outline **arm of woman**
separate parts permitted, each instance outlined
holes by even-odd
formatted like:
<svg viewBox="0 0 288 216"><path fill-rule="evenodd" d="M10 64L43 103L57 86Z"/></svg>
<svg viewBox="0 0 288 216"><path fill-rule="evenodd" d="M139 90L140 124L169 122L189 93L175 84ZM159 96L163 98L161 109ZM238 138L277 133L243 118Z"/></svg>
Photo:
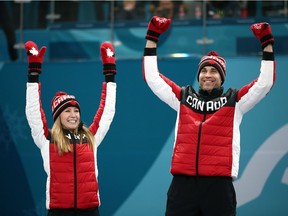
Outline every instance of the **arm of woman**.
<svg viewBox="0 0 288 216"><path fill-rule="evenodd" d="M28 57L28 81L26 87L26 103L25 112L28 123L31 129L32 138L37 146L41 149L44 143L49 142L47 138L49 133L47 122L42 106L40 95L41 89L41 85L39 81L39 76L42 70L42 64L46 48L47 47L42 47L39 52L37 46L33 41L29 41L25 43L26 50Z"/></svg>
<svg viewBox="0 0 288 216"><path fill-rule="evenodd" d="M100 49L102 59L103 67L103 73L105 76L105 82L102 83L102 88L100 104L98 109L95 115L92 123L89 128L95 138L96 146L99 146L102 141L107 133L113 120L115 114L116 98L116 88L117 86L115 80L116 71L115 52L113 46L109 42L105 42L101 44Z"/></svg>

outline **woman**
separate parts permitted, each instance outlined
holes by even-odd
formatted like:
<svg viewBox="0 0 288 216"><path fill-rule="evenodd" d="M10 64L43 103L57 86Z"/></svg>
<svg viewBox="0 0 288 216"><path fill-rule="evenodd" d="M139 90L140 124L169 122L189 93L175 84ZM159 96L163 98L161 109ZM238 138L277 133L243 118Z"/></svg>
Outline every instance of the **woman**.
<svg viewBox="0 0 288 216"><path fill-rule="evenodd" d="M116 91L116 85L115 81L116 69L114 49L110 43L105 42L101 44L100 50L102 58L103 68L103 72L105 76L105 81L102 85L102 93L99 107L92 123L89 127L85 126L80 120L81 112L80 105L75 97L64 92L57 92L51 102L54 124L51 130L48 129L46 118L41 104L39 75L41 74L41 69L46 47L42 47L39 51L37 45L32 41L27 41L25 45L28 57L28 77L26 97L26 114L29 125L31 129L33 139L38 148L40 149L44 164L44 168L47 175L46 192L46 207L48 211L48 216L60 215L63 216L99 216L99 209L100 203L97 176L98 178L97 159L97 148L107 133L115 113Z"/></svg>

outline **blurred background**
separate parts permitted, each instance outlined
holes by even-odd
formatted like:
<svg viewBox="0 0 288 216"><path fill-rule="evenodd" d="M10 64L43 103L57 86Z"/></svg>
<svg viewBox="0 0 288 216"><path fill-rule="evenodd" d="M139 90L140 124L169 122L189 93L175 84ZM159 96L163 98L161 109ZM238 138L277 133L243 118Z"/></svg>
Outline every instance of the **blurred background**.
<svg viewBox="0 0 288 216"><path fill-rule="evenodd" d="M0 207L2 216L43 216L47 214L45 207L45 192L46 178L39 149L33 142L25 114L25 95L27 76L27 63L24 43L31 39L40 47L47 46L41 77L43 107L51 129L53 123L50 102L56 91L65 91L76 96L82 107L81 117L86 124L90 124L100 101L101 84L104 80L99 49L101 42L108 41L112 42L116 50L117 71L116 80L118 85L116 114L110 130L98 150L99 181L101 202L100 212L102 216L159 216L164 215L167 191L172 177L169 172L174 136L174 128L176 113L154 95L143 80L142 73L142 59L148 22L153 15L172 18L172 27L159 38L158 51L159 71L180 85L192 84L197 90L198 86L196 75L199 59L213 49L227 60L227 76L224 86L226 90L230 87L240 88L259 76L261 49L259 41L252 34L250 27L254 22L267 22L271 24L275 41L274 49L276 58L277 74L275 85L267 97L244 117L241 127L241 149L239 179L234 182L238 199L237 215L244 216L284 216L288 215L287 201L288 197L288 124L286 94L288 90L287 80L288 30L288 0L282 1L133 1L46 1L17 0L13 1L0 1L0 93L0 142L2 149L0 153Z"/></svg>

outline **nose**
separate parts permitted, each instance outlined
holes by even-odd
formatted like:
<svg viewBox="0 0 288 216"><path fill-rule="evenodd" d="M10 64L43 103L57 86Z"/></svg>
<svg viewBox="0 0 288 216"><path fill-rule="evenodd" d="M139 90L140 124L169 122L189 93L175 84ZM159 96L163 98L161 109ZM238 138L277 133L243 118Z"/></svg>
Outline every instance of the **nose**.
<svg viewBox="0 0 288 216"><path fill-rule="evenodd" d="M73 109L70 114L71 114L72 117L75 117L76 115L76 113Z"/></svg>
<svg viewBox="0 0 288 216"><path fill-rule="evenodd" d="M211 77L212 73L211 70L207 70L207 73L205 73L206 77Z"/></svg>

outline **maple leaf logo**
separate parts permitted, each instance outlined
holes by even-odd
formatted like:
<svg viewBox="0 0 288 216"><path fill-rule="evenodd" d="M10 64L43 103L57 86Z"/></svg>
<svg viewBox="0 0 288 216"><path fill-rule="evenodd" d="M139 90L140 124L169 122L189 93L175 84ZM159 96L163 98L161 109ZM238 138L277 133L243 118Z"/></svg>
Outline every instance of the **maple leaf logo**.
<svg viewBox="0 0 288 216"><path fill-rule="evenodd" d="M260 28L261 30L261 24L254 24L254 28L259 30Z"/></svg>
<svg viewBox="0 0 288 216"><path fill-rule="evenodd" d="M160 23L164 23L168 20L166 18L162 17L158 17L157 16L156 21Z"/></svg>
<svg viewBox="0 0 288 216"><path fill-rule="evenodd" d="M35 49L35 47L31 47L33 48L28 51L33 55L37 55L36 56L38 55L38 51L39 50Z"/></svg>
<svg viewBox="0 0 288 216"><path fill-rule="evenodd" d="M109 57L113 57L114 56L114 52L109 48L107 48L106 51L107 56Z"/></svg>

